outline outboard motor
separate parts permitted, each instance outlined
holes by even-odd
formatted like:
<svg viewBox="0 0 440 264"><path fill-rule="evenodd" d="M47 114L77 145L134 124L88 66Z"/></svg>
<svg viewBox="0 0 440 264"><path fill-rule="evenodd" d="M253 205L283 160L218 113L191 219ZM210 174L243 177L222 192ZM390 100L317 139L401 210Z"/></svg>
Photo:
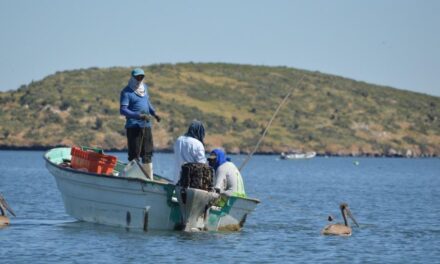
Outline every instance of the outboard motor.
<svg viewBox="0 0 440 264"><path fill-rule="evenodd" d="M213 189L213 177L214 173L213 169L206 164L198 163L187 163L182 166L180 179L176 186L176 193L180 208L182 218L181 225L181 229L185 231L199 231L204 230L206 214L211 203L216 197L216 193L209 191Z"/></svg>

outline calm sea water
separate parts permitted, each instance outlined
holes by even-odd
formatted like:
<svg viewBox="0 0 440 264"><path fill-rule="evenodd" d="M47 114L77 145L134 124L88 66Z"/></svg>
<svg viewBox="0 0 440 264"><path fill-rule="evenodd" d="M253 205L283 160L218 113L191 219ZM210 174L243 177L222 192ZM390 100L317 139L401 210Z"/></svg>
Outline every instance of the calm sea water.
<svg viewBox="0 0 440 264"><path fill-rule="evenodd" d="M211 263L434 263L440 263L440 159L349 158L316 158L309 160L278 160L276 156L255 156L242 171L248 196L260 199L261 203L253 214L249 216L244 229L235 233L221 233L143 232L110 227L76 221L65 213L61 198L53 178L46 169L42 158L43 152L35 151L0 151L0 190L18 216L12 219L12 225L0 230L0 263L191 263L195 261ZM341 221L338 204L347 201L361 228L354 228L352 237L326 237L320 235L320 231L327 223L327 215L331 214ZM172 154L156 154L154 158L155 172L167 176L171 175ZM234 162L240 165L245 156L232 156ZM125 153L113 153L125 161Z"/></svg>

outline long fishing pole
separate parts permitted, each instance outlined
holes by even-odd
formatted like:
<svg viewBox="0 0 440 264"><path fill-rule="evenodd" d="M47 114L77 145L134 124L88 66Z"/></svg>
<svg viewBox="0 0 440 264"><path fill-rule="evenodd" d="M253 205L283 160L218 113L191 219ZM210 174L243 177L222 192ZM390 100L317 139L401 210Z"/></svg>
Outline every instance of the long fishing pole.
<svg viewBox="0 0 440 264"><path fill-rule="evenodd" d="M251 158L256 151L267 133L268 130L279 111L283 105L284 105L288 98L290 96L294 89L296 87L301 83L304 78L304 76L303 74L301 78L294 87L293 85L292 87L278 106L276 110L272 116L262 135L256 145L254 149L247 157L243 162L240 167L239 170L241 171L243 168Z"/></svg>

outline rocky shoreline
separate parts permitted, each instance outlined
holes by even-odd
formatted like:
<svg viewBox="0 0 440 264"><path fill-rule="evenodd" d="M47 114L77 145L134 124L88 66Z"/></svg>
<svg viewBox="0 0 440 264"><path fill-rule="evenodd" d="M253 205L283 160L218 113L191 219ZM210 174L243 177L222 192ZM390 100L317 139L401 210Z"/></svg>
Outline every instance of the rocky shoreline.
<svg viewBox="0 0 440 264"><path fill-rule="evenodd" d="M435 158L440 157L440 155L428 153L415 154L408 150L404 155L402 152L391 150L390 151L382 153L377 152L373 153L346 153L342 151L338 153L322 152L317 151L316 154L317 157L371 157L376 158L380 157L395 158ZM58 145L48 146L44 145L22 146L4 145L0 145L0 150L27 151L46 151L53 148L60 147L67 147L63 145ZM256 151L255 155L280 155L281 152L272 151L268 151L260 152ZM161 153L171 153L174 151L170 148L156 148L154 152ZM103 149L107 152L127 152L127 149ZM234 155L238 154L247 155L250 153L245 151L241 151L239 152L229 153Z"/></svg>

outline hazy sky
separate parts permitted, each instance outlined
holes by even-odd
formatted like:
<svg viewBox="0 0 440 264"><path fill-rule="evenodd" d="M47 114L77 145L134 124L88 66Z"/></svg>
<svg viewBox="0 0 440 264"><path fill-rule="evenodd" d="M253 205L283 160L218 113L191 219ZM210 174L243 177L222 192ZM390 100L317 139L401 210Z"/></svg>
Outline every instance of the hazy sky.
<svg viewBox="0 0 440 264"><path fill-rule="evenodd" d="M275 66L285 66L333 74L373 83L440 96L440 1L364 0L323 0L285 1L271 0L173 1L159 0L155 1L139 0L135 1L91 0L0 0L0 91L12 90L53 73L64 70L94 67L129 66L184 62L219 62Z"/></svg>

